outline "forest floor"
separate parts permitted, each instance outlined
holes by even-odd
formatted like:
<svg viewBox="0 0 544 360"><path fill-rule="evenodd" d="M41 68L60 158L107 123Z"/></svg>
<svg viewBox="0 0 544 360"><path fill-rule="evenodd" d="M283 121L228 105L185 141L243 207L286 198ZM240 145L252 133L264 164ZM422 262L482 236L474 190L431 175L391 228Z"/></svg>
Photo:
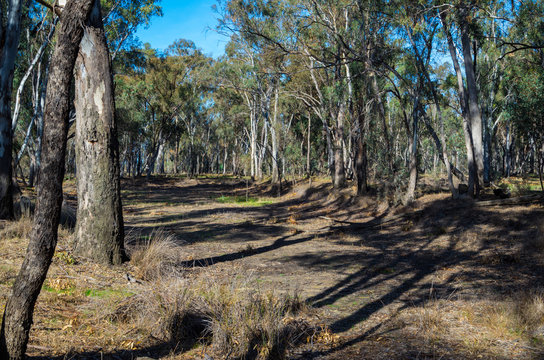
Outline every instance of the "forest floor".
<svg viewBox="0 0 544 360"><path fill-rule="evenodd" d="M260 289L299 295L311 308L312 320L328 331L325 341L309 341L290 350L289 359L544 359L544 208L542 204L481 207L469 200L452 201L447 194L431 184L422 186L424 192L411 207L391 208L376 196L354 198L352 188L334 193L326 181L303 182L288 185L280 198L271 186L228 177L202 177L195 179L163 177L124 182L123 189L126 230L132 246L161 232L179 245L179 267L185 277L203 275L221 282L233 277L251 279L250 284ZM123 278L127 272L138 278L138 270L130 263L111 271L73 257L70 252L67 233L61 236L61 241L38 305L29 350L31 358L47 355L56 358L134 358L145 355L155 357L160 351L130 328L112 330L111 318L103 316L109 306L116 306L139 291L140 281L131 284ZM18 235L0 244L0 251L5 254L0 261L0 310L22 259L28 228L26 224L26 230L14 230ZM169 351L168 358L202 359L205 349L198 345L186 352ZM74 204L74 187L67 184L67 202Z"/></svg>

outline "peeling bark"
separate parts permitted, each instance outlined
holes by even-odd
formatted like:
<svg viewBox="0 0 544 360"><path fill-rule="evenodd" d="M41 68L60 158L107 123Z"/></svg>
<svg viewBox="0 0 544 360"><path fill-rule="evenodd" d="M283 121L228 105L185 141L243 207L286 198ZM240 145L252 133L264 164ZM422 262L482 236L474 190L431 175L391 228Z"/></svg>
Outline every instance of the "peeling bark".
<svg viewBox="0 0 544 360"><path fill-rule="evenodd" d="M125 259L124 248L124 233L120 194L119 157L111 65L100 9L100 2L96 0L85 28L76 68L76 148L78 205L75 235L75 251L78 255L90 258L104 264L119 264Z"/></svg>

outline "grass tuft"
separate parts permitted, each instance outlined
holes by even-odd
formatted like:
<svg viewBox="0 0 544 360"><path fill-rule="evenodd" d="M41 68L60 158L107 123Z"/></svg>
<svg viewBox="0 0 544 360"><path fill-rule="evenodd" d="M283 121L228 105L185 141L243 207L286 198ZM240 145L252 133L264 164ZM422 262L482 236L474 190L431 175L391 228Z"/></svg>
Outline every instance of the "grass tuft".
<svg viewBox="0 0 544 360"><path fill-rule="evenodd" d="M223 283L213 282L204 276L196 280L163 279L153 283L147 291L125 299L110 316L111 321L127 324L149 331L151 335L171 344L179 350L188 350L199 344L209 345L215 353L231 358L246 359L284 359L289 346L303 341L317 332L301 315L308 309L298 296L283 295L255 290L251 290L248 281L235 280Z"/></svg>
<svg viewBox="0 0 544 360"><path fill-rule="evenodd" d="M181 247L174 237L161 230L155 231L140 244L134 246L130 253L131 262L138 270L137 276L147 281L159 279L164 277L180 275L178 267L181 251Z"/></svg>

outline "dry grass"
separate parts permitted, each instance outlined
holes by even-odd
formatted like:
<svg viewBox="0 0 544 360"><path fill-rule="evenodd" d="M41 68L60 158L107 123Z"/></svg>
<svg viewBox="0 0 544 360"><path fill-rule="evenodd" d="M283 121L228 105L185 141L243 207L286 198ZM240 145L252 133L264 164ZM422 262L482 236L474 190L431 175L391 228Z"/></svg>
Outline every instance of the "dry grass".
<svg viewBox="0 0 544 360"><path fill-rule="evenodd" d="M421 306L417 306L401 311L392 321L392 327L400 328L404 338L403 342L422 351L435 354L429 358L439 359L447 356L447 349L453 349L458 354L464 354L468 358L481 358L482 354L491 359L501 359L521 353L527 359L539 356L540 350L534 345L544 340L543 328L544 322L544 291L533 291L520 293L501 301L479 300L464 301L453 299L431 299ZM531 355L533 349L535 353Z"/></svg>
<svg viewBox="0 0 544 360"><path fill-rule="evenodd" d="M317 328L309 325L307 306L296 296L260 290L257 281L245 272L230 273L219 277L209 273L213 270L190 271L191 275L182 277L177 265L182 249L173 238L161 231L156 231L141 245L133 249L131 263L119 268L110 269L82 260L77 262L69 250L69 233L63 230L59 239L60 250L56 252L53 263L37 303L29 348L30 354L73 357L82 352L101 353L138 350L155 346L162 355L170 352L175 359L175 354L203 346L211 354L243 359L283 359L289 346L306 340L317 332ZM2 251L10 250L10 261L5 256L0 268L1 289L8 290L24 254L32 224L27 217L8 224L0 231ZM134 273L143 283L126 283L124 273ZM4 306L9 291L3 291L0 307Z"/></svg>
<svg viewBox="0 0 544 360"><path fill-rule="evenodd" d="M234 273L224 276L222 281L212 277L205 271L190 278L181 279L177 263L181 256L181 248L172 237L160 231L156 231L140 246L136 247L131 256L131 263L143 279L152 281L146 291L128 298L111 315L109 319L150 331L153 336L169 343L174 343L176 348L186 350L191 348L197 343L208 344L217 353L242 359L284 359L288 347L304 339L314 328L298 315L308 313L308 309L298 296L258 290L258 284L248 273Z"/></svg>
<svg viewBox="0 0 544 360"><path fill-rule="evenodd" d="M2 245L9 246L8 241L11 243L14 240L19 240L28 238L31 230L32 230L32 221L31 217L23 216L19 220L15 221L7 222L3 228L0 228L0 239L3 239Z"/></svg>
<svg viewBox="0 0 544 360"><path fill-rule="evenodd" d="M484 324L499 336L514 336L524 338L532 338L536 330L544 325L544 290L537 290L529 292L522 292L504 302L490 306L484 318Z"/></svg>
<svg viewBox="0 0 544 360"><path fill-rule="evenodd" d="M147 281L154 280L166 277L173 277L180 276L180 271L177 266L180 260L182 253L182 249L179 244L173 236L168 234L162 230L154 230L149 237L145 237L142 243L135 245L130 252L131 262L137 269L137 276Z"/></svg>
<svg viewBox="0 0 544 360"><path fill-rule="evenodd" d="M203 273L195 279L188 280L166 279L158 279L143 292L128 298L109 315L110 320L119 323L120 328L131 325L180 350L188 350L198 344L210 347L213 353L240 359L283 359L289 346L306 339L314 329L302 316L306 307L298 297L250 289L256 285L250 280L240 280L246 276L233 274L222 282L210 279L207 274Z"/></svg>

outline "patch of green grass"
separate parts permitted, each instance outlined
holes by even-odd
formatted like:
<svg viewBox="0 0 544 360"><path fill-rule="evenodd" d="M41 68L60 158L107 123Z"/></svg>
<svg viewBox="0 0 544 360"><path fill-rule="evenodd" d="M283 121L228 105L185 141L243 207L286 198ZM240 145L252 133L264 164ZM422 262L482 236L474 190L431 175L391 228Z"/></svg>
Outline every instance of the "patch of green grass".
<svg viewBox="0 0 544 360"><path fill-rule="evenodd" d="M239 196L225 196L223 195L215 199L216 201L221 203L238 204L245 206L261 206L273 204L275 200L251 197Z"/></svg>
<svg viewBox="0 0 544 360"><path fill-rule="evenodd" d="M519 177L512 177L505 179L501 179L498 184L498 186L504 189L508 189L512 194L514 196L519 196L524 195L531 192L537 191L541 191L540 183L538 177L532 176L523 178Z"/></svg>
<svg viewBox="0 0 544 360"><path fill-rule="evenodd" d="M84 295L88 297L103 298L114 298L119 297L117 298L128 297L133 295L135 294L131 292L126 290L110 289L88 289L84 291Z"/></svg>
<svg viewBox="0 0 544 360"><path fill-rule="evenodd" d="M57 288L47 285L49 284L44 284L42 288L44 290L48 292L53 293L60 295L73 295L76 289L75 286L71 286L64 288Z"/></svg>

